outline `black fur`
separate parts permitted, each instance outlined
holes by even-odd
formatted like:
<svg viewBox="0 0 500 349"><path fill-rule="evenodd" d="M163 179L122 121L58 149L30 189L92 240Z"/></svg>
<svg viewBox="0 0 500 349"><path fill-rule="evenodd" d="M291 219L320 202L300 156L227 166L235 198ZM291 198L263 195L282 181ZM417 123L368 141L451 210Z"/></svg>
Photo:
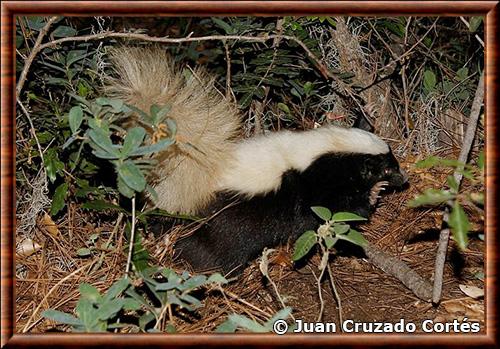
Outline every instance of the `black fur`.
<svg viewBox="0 0 500 349"><path fill-rule="evenodd" d="M192 235L177 242L175 246L179 257L190 264L195 271L202 271L220 269L227 273L234 270L241 270L250 261L259 256L265 247L273 247L296 239L305 231L317 228L319 221L309 207L316 206L325 206L334 212L345 211L352 212L368 218L372 208L369 201L370 191L374 184L380 181L388 181L390 186L399 187L407 181L400 171L398 163L392 153L377 155L355 154L337 154L331 153L319 157L304 171L289 170L283 174L281 187L277 191L247 199L237 196L237 193L227 192L218 193L216 198L200 215L204 217L214 216ZM234 205L226 206L236 200Z"/></svg>

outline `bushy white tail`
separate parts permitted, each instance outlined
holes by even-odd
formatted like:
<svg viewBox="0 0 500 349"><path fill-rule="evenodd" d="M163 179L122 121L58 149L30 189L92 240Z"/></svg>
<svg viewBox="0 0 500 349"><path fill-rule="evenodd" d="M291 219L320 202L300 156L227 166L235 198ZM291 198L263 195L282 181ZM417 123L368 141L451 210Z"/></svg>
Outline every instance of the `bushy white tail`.
<svg viewBox="0 0 500 349"><path fill-rule="evenodd" d="M138 47L123 47L112 50L111 63L116 73L116 77L109 77L107 87L107 95L117 98L148 112L151 104L171 106L169 116L176 121L180 141L157 156L159 163L154 175L155 181L153 185L159 197L158 206L170 212L194 213L209 202L217 185L216 180L227 162L231 160L235 140L240 132L240 117L237 107L220 95L213 85L213 81L203 69L197 68L190 74L183 74L181 68L175 64L165 51L157 47L150 48Z"/></svg>

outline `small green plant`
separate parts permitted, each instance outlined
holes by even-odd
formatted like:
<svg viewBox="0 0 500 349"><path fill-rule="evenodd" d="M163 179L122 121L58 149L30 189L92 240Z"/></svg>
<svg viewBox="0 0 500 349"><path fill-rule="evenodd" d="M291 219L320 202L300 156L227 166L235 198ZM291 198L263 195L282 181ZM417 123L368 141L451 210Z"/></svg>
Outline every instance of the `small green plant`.
<svg viewBox="0 0 500 349"><path fill-rule="evenodd" d="M156 105L152 105L148 114L119 100L100 97L93 101L89 101L76 95L72 95L80 104L71 108L68 114L69 123L72 133L65 146L69 145L77 138L90 145L95 156L99 158L109 160L114 166L117 176L117 186L120 194L131 199L135 194L147 190L150 194L154 194L153 189L147 185L146 175L156 162L149 155L160 152L175 143L176 126L174 120L166 118L171 106L160 107ZM149 134L144 127L138 126L125 130L119 126L135 112L140 116L139 123L145 126L150 132ZM162 134L169 137L158 138L157 134ZM83 125L87 126L86 130L82 130ZM83 132L84 136L80 138L78 136ZM118 137L119 141L112 141Z"/></svg>
<svg viewBox="0 0 500 349"><path fill-rule="evenodd" d="M468 246L468 236L470 225L469 220L463 208L466 205L481 210L484 205L484 192L468 192L460 191L460 186L454 176L450 175L447 178L448 189L441 189L429 188L409 202L409 207L432 206L438 206L446 204L450 207L450 212L448 222L453 238L457 243L459 248L463 250ZM419 168L428 168L437 166L454 168L455 172L460 173L473 184L479 184L484 189L484 154L482 151L477 160L477 165L467 164L454 160L432 156L415 164Z"/></svg>
<svg viewBox="0 0 500 349"><path fill-rule="evenodd" d="M292 310L289 306L285 308L280 310L266 322L262 324L254 319L250 319L246 316L235 314L231 314L225 322L221 324L216 328L215 332L229 333L233 333L239 330L243 330L251 332L259 333L274 332L273 326L276 321L280 320L284 320L288 318L291 314ZM288 331L294 330L294 326L289 326Z"/></svg>
<svg viewBox="0 0 500 349"><path fill-rule="evenodd" d="M229 281L217 273L210 276L200 275L191 276L186 272L179 274L168 268L152 267L137 273L137 279L132 283L130 279L122 278L114 283L105 294L101 294L94 286L84 283L80 285L80 298L75 309L76 316L52 309L45 310L42 315L59 323L71 326L74 332L101 332L112 331L118 328L131 327L137 331L148 332L155 332L163 330L174 332L172 308L177 307L193 312L203 304L192 293L201 288L215 285L219 288ZM134 319L133 323L124 323L120 317L127 312L127 318ZM168 318L168 323L164 320Z"/></svg>
<svg viewBox="0 0 500 349"><path fill-rule="evenodd" d="M327 208L317 206L311 208L316 215L325 221L316 231L311 230L307 231L300 236L295 243L293 256L292 257L293 261L298 261L308 254L312 247L318 244L321 248L324 255L328 255L329 251L336 243L339 239L348 241L362 247L368 243L359 232L352 228L345 222L356 221L363 221L367 219L353 213L347 212L339 212L334 214Z"/></svg>
<svg viewBox="0 0 500 349"><path fill-rule="evenodd" d="M324 304L321 287L321 281L327 269L330 276L330 283L336 297L339 307L339 318L342 323L341 301L338 295L333 279L333 275L328 262L330 256L331 250L339 240L345 240L362 247L366 246L368 243L365 239L359 232L352 228L345 222L360 221L365 221L365 218L353 213L347 212L338 212L333 214L328 208L318 206L310 208L317 216L326 222L320 225L316 231L310 230L305 232L299 237L295 243L292 261L298 261L308 254L311 249L316 245L320 246L322 257L321 262L319 266L320 274L317 278L317 285L321 306L317 321L321 321L324 309Z"/></svg>
<svg viewBox="0 0 500 349"><path fill-rule="evenodd" d="M105 294L101 295L97 288L89 284L85 283L80 284L80 298L75 309L76 316L52 309L45 310L42 315L59 323L70 325L75 332L103 332L117 328L127 326L118 322L119 314L122 311L136 311L140 309L141 305L138 301L130 297L125 297L124 292L131 286L128 279L120 279L113 284Z"/></svg>

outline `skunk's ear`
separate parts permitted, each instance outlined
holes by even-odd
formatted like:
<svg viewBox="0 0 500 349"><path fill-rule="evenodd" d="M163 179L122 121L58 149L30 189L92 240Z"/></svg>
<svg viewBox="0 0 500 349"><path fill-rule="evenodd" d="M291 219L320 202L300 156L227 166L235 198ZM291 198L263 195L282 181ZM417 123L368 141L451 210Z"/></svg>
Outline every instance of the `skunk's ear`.
<svg viewBox="0 0 500 349"><path fill-rule="evenodd" d="M353 125L353 127L361 129L369 132L373 132L373 130L374 130L372 126L366 119L363 115L358 115Z"/></svg>

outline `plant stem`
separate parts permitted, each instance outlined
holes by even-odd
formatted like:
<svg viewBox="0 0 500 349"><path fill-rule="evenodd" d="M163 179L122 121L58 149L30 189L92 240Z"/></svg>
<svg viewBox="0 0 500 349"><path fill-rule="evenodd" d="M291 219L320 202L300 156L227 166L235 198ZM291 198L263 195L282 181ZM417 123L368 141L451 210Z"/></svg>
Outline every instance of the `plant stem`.
<svg viewBox="0 0 500 349"><path fill-rule="evenodd" d="M128 254L126 267L125 274L125 278L128 278L128 276L130 269L132 258L133 250L135 239L135 231L136 209L136 203L136 199L135 194L132 198L132 215L131 230L130 237Z"/></svg>

